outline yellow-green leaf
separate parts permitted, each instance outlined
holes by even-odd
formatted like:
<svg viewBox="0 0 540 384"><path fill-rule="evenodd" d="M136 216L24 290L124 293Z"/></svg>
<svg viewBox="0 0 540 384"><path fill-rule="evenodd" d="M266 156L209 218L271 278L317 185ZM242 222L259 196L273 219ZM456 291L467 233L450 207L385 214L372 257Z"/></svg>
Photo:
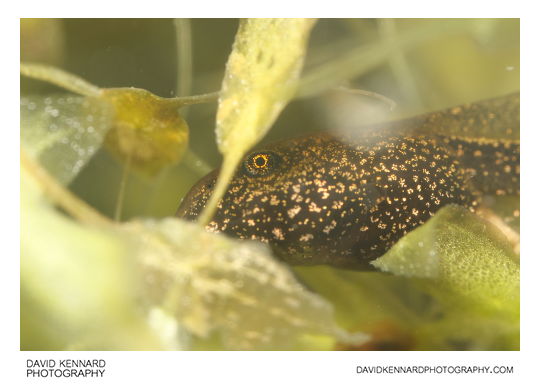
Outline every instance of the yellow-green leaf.
<svg viewBox="0 0 540 384"><path fill-rule="evenodd" d="M335 324L332 305L301 285L287 267L274 259L266 246L255 242L244 242L230 239L223 235L208 233L195 224L185 222L178 219L165 219L160 221L150 220L128 223L123 226L132 244L134 257L139 261L146 277L146 301L177 319L182 328L203 339L218 335L219 342L214 348L250 350L257 349L325 349L332 348L336 340L360 344L368 339L364 334L349 334Z"/></svg>
<svg viewBox="0 0 540 384"><path fill-rule="evenodd" d="M28 154L39 161L44 168L62 184L68 184L79 173L100 147L110 127L113 116L113 112L109 103L95 98L66 94L44 96L38 95L21 97L20 103L21 119L21 144Z"/></svg>
<svg viewBox="0 0 540 384"><path fill-rule="evenodd" d="M22 168L21 174L21 262L21 349L94 349L98 350L111 349L121 350L162 349L162 345L140 310L137 295L140 278L135 264L124 243L112 233L103 229L81 225L55 210L43 196L39 185Z"/></svg>
<svg viewBox="0 0 540 384"><path fill-rule="evenodd" d="M189 128L179 112L179 99L172 99L160 98L145 90L133 88L112 88L102 90L102 99L111 102L115 112L115 118L105 141L107 148L124 162L129 163L136 170L145 174L154 175L164 168L178 163L182 157L188 144Z"/></svg>
<svg viewBox="0 0 540 384"><path fill-rule="evenodd" d="M471 304L480 309L498 310L519 317L519 263L512 247L500 232L489 223L472 214L463 208L455 206L449 206L442 209L427 223L404 237L387 253L372 263L379 269L403 276L420 278L444 294L448 294L448 300Z"/></svg>
<svg viewBox="0 0 540 384"><path fill-rule="evenodd" d="M265 135L279 114L294 94L297 86L305 55L308 38L315 21L311 19L247 19L241 21L227 65L221 92L216 124L216 132L218 147L224 158L220 176L213 195L201 217L201 222L207 222L214 212L216 203L223 193L238 163L244 154Z"/></svg>

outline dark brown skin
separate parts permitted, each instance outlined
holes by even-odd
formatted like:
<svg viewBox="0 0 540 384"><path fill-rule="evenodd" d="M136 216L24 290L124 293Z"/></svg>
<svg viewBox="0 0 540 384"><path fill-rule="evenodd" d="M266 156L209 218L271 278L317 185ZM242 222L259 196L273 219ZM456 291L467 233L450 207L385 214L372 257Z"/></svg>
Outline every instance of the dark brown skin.
<svg viewBox="0 0 540 384"><path fill-rule="evenodd" d="M299 265L328 264L344 268L370 269L370 262L383 254L404 235L425 222L446 204L459 204L475 212L486 195L519 195L519 93L504 97L458 107L413 118L369 127L352 137L339 139L329 134L315 134L271 144L248 155L237 171L214 216L206 229L216 232L223 232L238 238L259 240L270 244L278 256L290 264ZM204 207L216 181L217 170L202 178L189 192L178 209L177 216L194 221ZM488 139L483 136L489 133L494 138Z"/></svg>

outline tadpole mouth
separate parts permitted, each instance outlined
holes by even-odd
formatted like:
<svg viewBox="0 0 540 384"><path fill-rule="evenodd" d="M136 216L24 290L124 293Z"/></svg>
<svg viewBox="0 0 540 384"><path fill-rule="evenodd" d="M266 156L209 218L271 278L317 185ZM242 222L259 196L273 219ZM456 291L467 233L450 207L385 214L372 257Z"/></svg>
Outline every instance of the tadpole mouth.
<svg viewBox="0 0 540 384"><path fill-rule="evenodd" d="M219 173L219 169L216 169L205 176L196 183L188 192L181 201L176 213L175 216L189 220L195 220L204 208L213 190Z"/></svg>

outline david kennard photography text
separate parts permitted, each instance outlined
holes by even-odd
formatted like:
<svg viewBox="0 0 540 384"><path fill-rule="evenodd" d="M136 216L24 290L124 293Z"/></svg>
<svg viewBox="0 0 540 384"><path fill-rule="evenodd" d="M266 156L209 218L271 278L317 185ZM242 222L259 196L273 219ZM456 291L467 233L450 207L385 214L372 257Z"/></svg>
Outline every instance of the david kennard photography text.
<svg viewBox="0 0 540 384"><path fill-rule="evenodd" d="M26 376L29 377L104 377L106 362L102 359L85 360L73 359L54 359L38 360L28 359L26 363L27 372Z"/></svg>

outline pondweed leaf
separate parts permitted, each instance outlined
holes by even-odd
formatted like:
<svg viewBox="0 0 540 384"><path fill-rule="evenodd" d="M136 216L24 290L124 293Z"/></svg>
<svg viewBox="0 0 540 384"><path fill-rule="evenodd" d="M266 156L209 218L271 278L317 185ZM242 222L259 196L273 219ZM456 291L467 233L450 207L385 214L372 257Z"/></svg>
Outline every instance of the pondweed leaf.
<svg viewBox="0 0 540 384"><path fill-rule="evenodd" d="M430 287L447 296L446 302L472 305L477 310L495 310L519 318L519 263L511 245L498 230L477 216L458 206L447 206L439 211L432 219L403 238L384 255L372 263L377 268L397 275L422 279Z"/></svg>
<svg viewBox="0 0 540 384"><path fill-rule="evenodd" d="M135 257L140 263L146 277L146 299L151 305L160 306L179 321L182 327L199 337L204 338L217 334L224 349L252 350L257 349L303 349L320 348L313 345L313 339L326 339L322 348L331 348L336 340L360 344L368 339L364 334L348 334L336 325L331 304L301 285L287 267L274 259L266 246L255 242L244 242L230 239L223 235L208 233L195 224L175 219L158 220L150 220L128 223L123 226L130 239Z"/></svg>
<svg viewBox="0 0 540 384"><path fill-rule="evenodd" d="M216 131L218 147L225 154L235 148L245 149L253 145L267 132L279 113L295 92L305 55L308 38L315 21L311 19L248 19L241 21L226 68L218 110Z"/></svg>
<svg viewBox="0 0 540 384"><path fill-rule="evenodd" d="M220 175L213 194L205 210L201 216L201 222L207 222L211 217L217 203L229 182L239 161L245 153L265 135L281 111L292 97L296 90L304 59L310 31L315 23L315 19L247 19L241 21L227 64L220 97L216 123L216 132L218 148L224 157Z"/></svg>
<svg viewBox="0 0 540 384"><path fill-rule="evenodd" d="M189 130L186 123L178 111L180 105L177 99L160 98L145 90L133 88L112 88L110 89L103 89L101 98L111 103L115 112L115 117L105 142L107 148L122 161L130 164L135 170L151 176L156 174L164 168L179 163L187 147Z"/></svg>
<svg viewBox="0 0 540 384"><path fill-rule="evenodd" d="M368 334L372 338L366 343L357 346L353 343L340 343L339 349L412 350L512 350L519 349L519 322L514 315L512 310L496 309L487 310L484 305L479 306L448 288L444 289L438 288L436 281L393 275L389 273L340 270L326 266L315 267L294 267L295 272L310 288L331 302L334 308L336 321L339 325L350 331L358 330Z"/></svg>
<svg viewBox="0 0 540 384"><path fill-rule="evenodd" d="M42 193L41 187L21 168L21 229L21 299L21 339L21 349L34 349L119 350L162 349L163 345L149 325L136 299L140 280L133 258L127 251L128 247L113 233L103 228L86 226L72 220L55 210Z"/></svg>
<svg viewBox="0 0 540 384"><path fill-rule="evenodd" d="M21 143L29 155L37 159L42 166L62 184L69 184L82 169L101 146L113 120L113 111L109 103L93 98L67 94L43 96L38 95L21 97L20 103L21 119Z"/></svg>

